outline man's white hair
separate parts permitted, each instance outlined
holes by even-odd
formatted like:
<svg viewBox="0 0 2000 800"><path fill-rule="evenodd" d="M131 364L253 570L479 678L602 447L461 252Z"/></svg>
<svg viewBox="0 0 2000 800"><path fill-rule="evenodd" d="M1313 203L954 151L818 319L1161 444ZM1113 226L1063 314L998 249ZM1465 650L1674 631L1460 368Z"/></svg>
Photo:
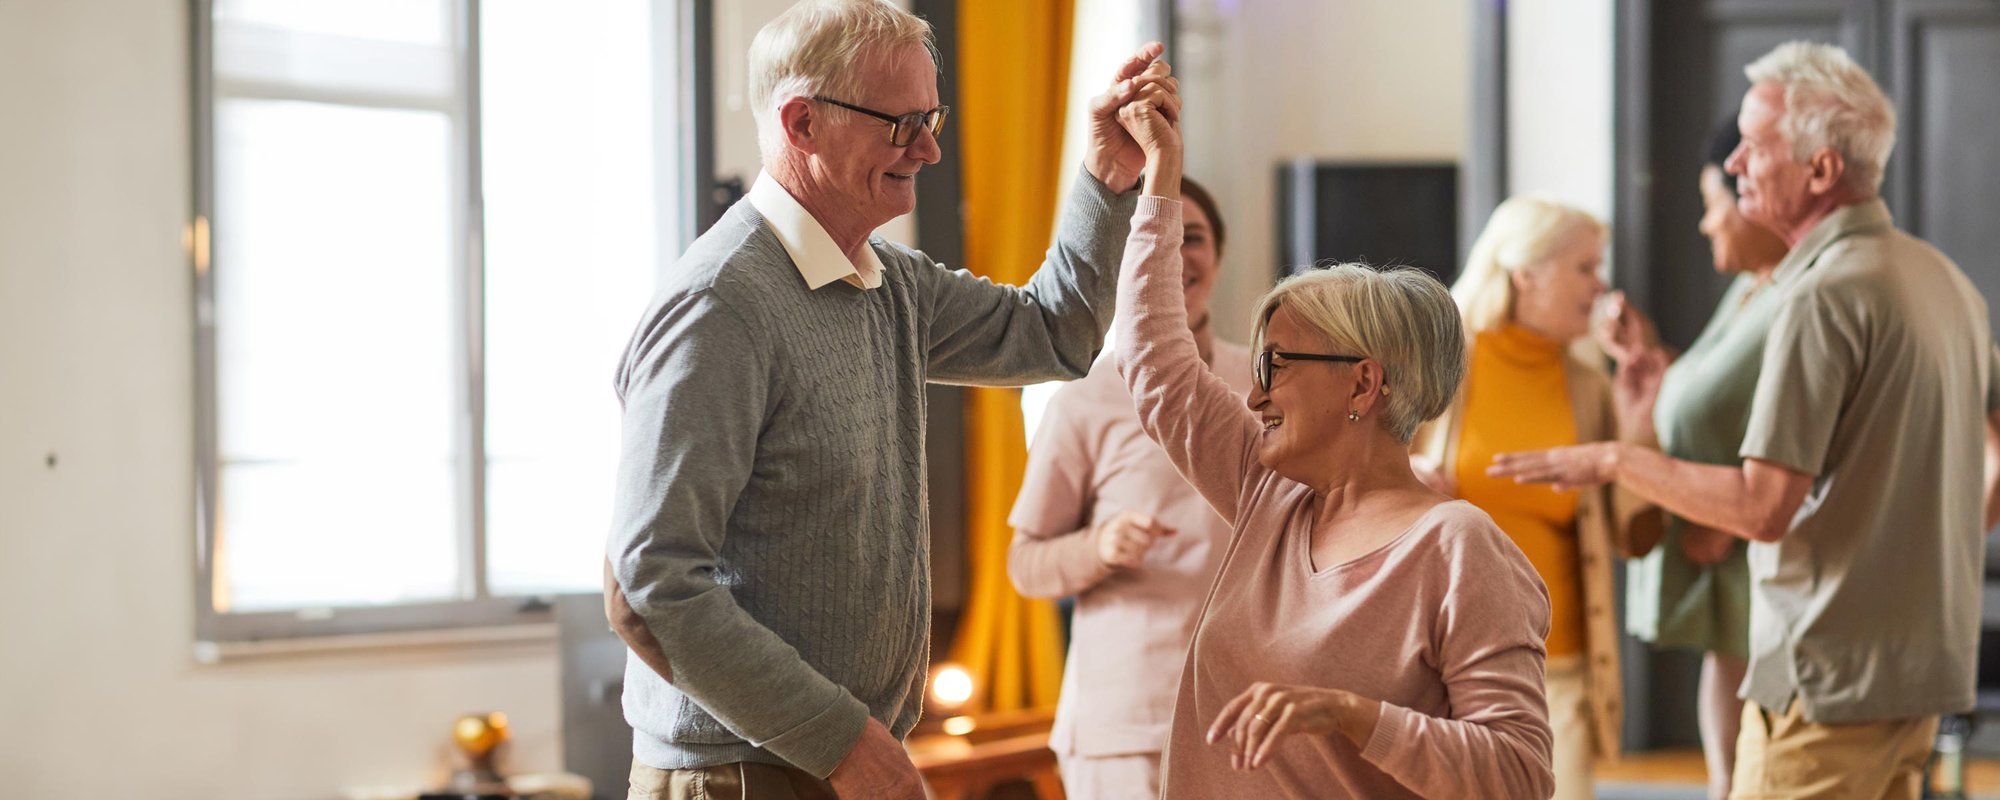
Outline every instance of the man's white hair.
<svg viewBox="0 0 2000 800"><path fill-rule="evenodd" d="M1844 181L1851 188L1873 194L1879 191L1883 172L1895 144L1897 119L1894 107L1871 76L1840 47L1801 41L1784 43L1746 67L1745 73L1753 84L1769 82L1784 85L1785 108L1780 127L1793 144L1795 161L1803 162L1822 147L1830 147L1842 156L1848 173Z"/></svg>
<svg viewBox="0 0 2000 800"><path fill-rule="evenodd" d="M820 95L854 103L868 60L887 56L903 46L920 45L929 50L934 64L940 63L930 24L885 0L803 0L758 31L748 56L749 100L757 126L761 149L767 161L781 150L784 138L776 109L793 98ZM850 113L836 107L827 107L823 113L834 115Z"/></svg>

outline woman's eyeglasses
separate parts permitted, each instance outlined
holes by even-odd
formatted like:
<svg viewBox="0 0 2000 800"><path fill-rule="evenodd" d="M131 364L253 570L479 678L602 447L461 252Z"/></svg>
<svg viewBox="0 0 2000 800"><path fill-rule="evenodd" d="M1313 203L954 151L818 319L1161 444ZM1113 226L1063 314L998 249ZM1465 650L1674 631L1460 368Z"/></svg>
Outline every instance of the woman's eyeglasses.
<svg viewBox="0 0 2000 800"><path fill-rule="evenodd" d="M1348 363L1360 363L1365 357L1288 352L1265 350L1258 354L1254 363L1254 377L1260 390L1269 392L1274 372L1284 366L1274 362L1274 357L1290 360L1318 361Z"/></svg>

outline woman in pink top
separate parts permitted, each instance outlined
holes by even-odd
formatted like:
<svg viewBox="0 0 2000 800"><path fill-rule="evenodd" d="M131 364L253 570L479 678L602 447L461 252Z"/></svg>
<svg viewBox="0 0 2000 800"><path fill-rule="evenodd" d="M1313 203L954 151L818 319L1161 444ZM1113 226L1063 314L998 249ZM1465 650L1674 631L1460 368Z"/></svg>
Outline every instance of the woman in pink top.
<svg viewBox="0 0 2000 800"><path fill-rule="evenodd" d="M1141 427L1131 398L1112 358L1104 358L1082 379L1065 385L1052 399L1037 430L1020 493L1009 520L1016 530L1007 565L1015 587L1027 597L1076 597L1068 662L1050 745L1059 758L1066 793L1071 800L1109 800L1159 797L1161 755L1196 614L1220 563L1230 528L1186 482ZM1203 361L1239 398L1248 392L1252 362L1246 347L1214 338L1207 307L1224 241L1223 222L1208 194L1191 180L1183 180L1182 191L1190 200L1183 225L1184 301L1189 327Z"/></svg>
<svg viewBox="0 0 2000 800"><path fill-rule="evenodd" d="M1169 798L1547 798L1553 789L1543 671L1550 610L1547 593L1530 563L1481 510L1428 489L1411 471L1406 447L1417 426L1445 411L1465 370L1463 335L1457 309L1445 288L1421 272L1343 265L1288 279L1260 303L1254 388L1247 406L1202 363L1181 303L1178 98L1156 95L1160 103L1130 103L1120 119L1147 153L1145 195L1138 204L1120 278L1117 320L1120 364L1144 427L1234 531L1198 620L1171 725L1162 796Z"/></svg>

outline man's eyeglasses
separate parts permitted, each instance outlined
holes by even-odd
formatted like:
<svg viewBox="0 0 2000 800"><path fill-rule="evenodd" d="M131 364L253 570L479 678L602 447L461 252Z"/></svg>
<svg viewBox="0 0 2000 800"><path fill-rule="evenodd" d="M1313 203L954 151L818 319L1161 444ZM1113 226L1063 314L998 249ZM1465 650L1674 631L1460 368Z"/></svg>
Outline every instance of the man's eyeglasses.
<svg viewBox="0 0 2000 800"><path fill-rule="evenodd" d="M832 99L824 96L814 95L811 99L869 116L891 124L891 144L897 147L907 147L914 142L920 129L928 128L934 137L939 136L950 109L946 106L941 106L928 111L916 112L897 116Z"/></svg>
<svg viewBox="0 0 2000 800"><path fill-rule="evenodd" d="M1284 365L1273 362L1274 356L1288 360L1303 360L1348 363L1360 363L1365 357L1352 356L1316 354L1265 350L1258 354L1254 363L1254 378L1260 390L1268 392L1275 372Z"/></svg>

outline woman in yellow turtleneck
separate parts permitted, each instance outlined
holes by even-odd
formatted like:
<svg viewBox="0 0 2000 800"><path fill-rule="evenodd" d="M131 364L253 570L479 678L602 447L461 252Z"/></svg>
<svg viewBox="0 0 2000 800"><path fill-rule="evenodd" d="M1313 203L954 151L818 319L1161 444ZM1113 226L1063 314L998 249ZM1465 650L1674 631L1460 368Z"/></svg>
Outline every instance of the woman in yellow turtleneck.
<svg viewBox="0 0 2000 800"><path fill-rule="evenodd" d="M1469 369L1458 400L1447 414L1417 435L1412 462L1433 487L1469 501L1486 511L1537 568L1549 590L1552 613L1546 676L1558 800L1592 797L1592 752L1617 753L1620 715L1616 622L1614 618L1612 559L1626 550L1626 528L1641 506L1603 489L1564 493L1485 476L1493 454L1617 438L1611 385L1602 368L1572 356L1569 345L1588 334L1593 304L1606 287L1599 274L1606 240L1605 225L1585 212L1546 200L1516 197L1496 208L1454 289L1469 337Z"/></svg>

